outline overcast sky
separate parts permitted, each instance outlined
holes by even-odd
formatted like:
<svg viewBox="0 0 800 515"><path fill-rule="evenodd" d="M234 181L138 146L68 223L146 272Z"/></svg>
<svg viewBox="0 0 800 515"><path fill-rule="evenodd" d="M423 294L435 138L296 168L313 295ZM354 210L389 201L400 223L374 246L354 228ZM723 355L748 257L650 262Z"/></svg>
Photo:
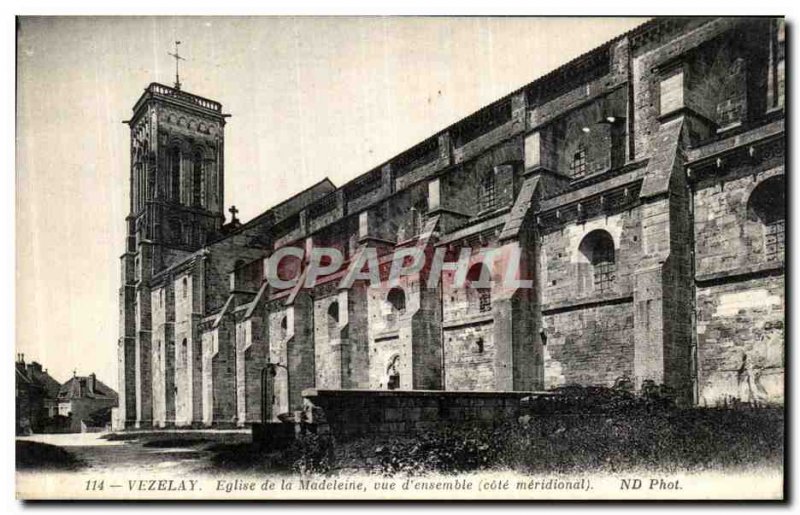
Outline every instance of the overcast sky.
<svg viewBox="0 0 800 515"><path fill-rule="evenodd" d="M181 40L183 90L222 102L224 111L232 115L226 128L225 204L238 206L244 221L327 176L338 186L472 112L644 21L640 18L288 18L118 17L114 18L22 18L18 34L17 145L17 352L25 352L27 361L38 360L61 382L76 370L80 376L95 372L101 380L117 388L119 256L123 253L128 202L129 130L121 122L129 118L135 101L150 82L174 83L174 61L167 55L176 39Z"/></svg>

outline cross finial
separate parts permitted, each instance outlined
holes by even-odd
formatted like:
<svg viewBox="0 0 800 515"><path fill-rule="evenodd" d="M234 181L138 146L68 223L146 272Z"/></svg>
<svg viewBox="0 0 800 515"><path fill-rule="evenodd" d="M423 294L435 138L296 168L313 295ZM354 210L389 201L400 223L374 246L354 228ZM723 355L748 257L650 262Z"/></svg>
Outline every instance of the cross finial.
<svg viewBox="0 0 800 515"><path fill-rule="evenodd" d="M181 84L179 78L179 60L187 60L179 55L179 45L182 43L179 41L175 41L175 53L167 53L175 59L176 66L176 70L175 89L180 90L181 88Z"/></svg>
<svg viewBox="0 0 800 515"><path fill-rule="evenodd" d="M237 206L233 205L229 208L229 212L230 212L232 216L231 223L235 223L238 222L236 215L239 211L236 207Z"/></svg>

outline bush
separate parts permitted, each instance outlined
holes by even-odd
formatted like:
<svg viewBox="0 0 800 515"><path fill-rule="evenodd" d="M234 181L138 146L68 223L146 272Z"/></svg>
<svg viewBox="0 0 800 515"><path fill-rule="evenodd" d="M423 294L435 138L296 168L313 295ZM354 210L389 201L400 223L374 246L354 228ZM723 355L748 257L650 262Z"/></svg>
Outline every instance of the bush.
<svg viewBox="0 0 800 515"><path fill-rule="evenodd" d="M479 428L460 428L447 427L430 433L421 433L412 438L395 438L386 443L375 447L374 452L377 458L373 471L388 476L397 474L418 475L433 471L447 473L466 472L492 466L497 460L503 447L502 443L491 430Z"/></svg>
<svg viewBox="0 0 800 515"><path fill-rule="evenodd" d="M668 471L685 470L702 470L712 468L773 466L781 464L783 449L783 413L779 410L758 410L744 411L697 409L678 409L651 413L641 412L612 415L553 415L529 417L521 423L504 427L497 436L508 443L502 454L504 466L528 471L545 472L568 472L582 470L598 470L616 472L637 469Z"/></svg>
<svg viewBox="0 0 800 515"><path fill-rule="evenodd" d="M654 411L636 410L629 413L523 415L518 420L506 421L495 428L440 427L430 432L392 437L366 437L340 445L335 450L335 459L327 463L326 470L345 469L383 475L421 475L432 472L457 473L485 469L511 469L530 473L619 472L637 470L672 472L679 470L704 470L713 468L781 466L783 454L783 411L772 409L732 410L693 408Z"/></svg>
<svg viewBox="0 0 800 515"><path fill-rule="evenodd" d="M24 441L16 440L16 466L17 470L77 470L83 468L86 464L61 447L32 441Z"/></svg>
<svg viewBox="0 0 800 515"><path fill-rule="evenodd" d="M550 391L549 395L533 396L523 400L523 408L532 415L559 414L605 414L609 415L637 413L650 413L674 409L675 405L673 393L667 387L655 385L652 381L644 381L640 395L633 394L630 381L626 378L620 378L614 387L569 385L556 388Z"/></svg>
<svg viewBox="0 0 800 515"><path fill-rule="evenodd" d="M298 436L296 440L291 446L287 455L288 459L291 461L293 470L302 474L325 474L331 471L335 461L333 437L307 432Z"/></svg>

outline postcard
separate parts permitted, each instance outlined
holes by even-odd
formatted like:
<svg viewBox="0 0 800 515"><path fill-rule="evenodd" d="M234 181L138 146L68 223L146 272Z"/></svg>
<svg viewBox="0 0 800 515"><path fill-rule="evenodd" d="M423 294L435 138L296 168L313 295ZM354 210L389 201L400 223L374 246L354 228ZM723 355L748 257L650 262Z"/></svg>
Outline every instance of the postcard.
<svg viewBox="0 0 800 515"><path fill-rule="evenodd" d="M16 491L19 499L84 500L373 500L783 500L784 495L786 242L785 23L781 17L546 18L523 17L32 17L17 17L17 193Z"/></svg>

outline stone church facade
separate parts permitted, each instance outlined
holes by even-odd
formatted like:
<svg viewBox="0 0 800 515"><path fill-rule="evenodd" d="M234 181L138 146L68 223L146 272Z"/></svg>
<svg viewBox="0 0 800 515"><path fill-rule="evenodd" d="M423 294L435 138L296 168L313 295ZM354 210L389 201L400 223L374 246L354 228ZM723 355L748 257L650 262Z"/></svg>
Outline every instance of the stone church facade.
<svg viewBox="0 0 800 515"><path fill-rule="evenodd" d="M226 219L224 192L224 131L227 119L220 103L164 85L150 84L135 105L131 119L131 198L120 290L119 421L127 427L242 426L301 408L304 388L353 389L536 391L574 384L612 386L620 380L668 386L683 404L716 405L734 398L783 403L785 215L784 20L763 18L655 19L572 61L460 121L339 188L326 179L244 223ZM265 281L265 260L288 244L306 250L336 247L349 262L367 249L376 249L383 270L396 249L414 247L424 251L496 248L521 253L520 277L533 281L533 288L451 288L446 277L433 289L424 285L426 270L393 286L339 288L336 273L316 281L313 287L279 289ZM294 262L294 272L303 278L308 259Z"/></svg>

